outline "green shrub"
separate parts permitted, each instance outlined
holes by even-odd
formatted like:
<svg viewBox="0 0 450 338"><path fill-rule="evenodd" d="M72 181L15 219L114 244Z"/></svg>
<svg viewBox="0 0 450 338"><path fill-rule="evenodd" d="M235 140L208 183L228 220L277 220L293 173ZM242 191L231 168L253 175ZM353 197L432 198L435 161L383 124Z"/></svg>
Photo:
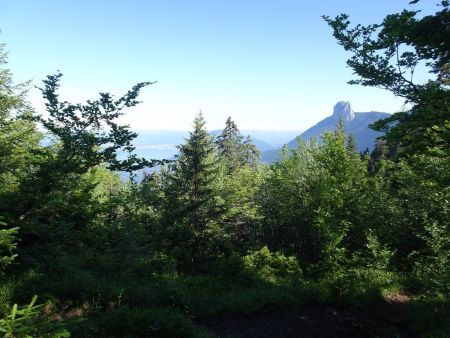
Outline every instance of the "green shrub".
<svg viewBox="0 0 450 338"><path fill-rule="evenodd" d="M22 337L28 338L29 337L47 337L51 338L70 337L70 333L61 326L61 324L49 323L48 317L41 316L41 311L46 304L35 305L37 298L36 294L32 299L29 305L19 308L17 304L14 304L9 314L0 320L0 333L3 333L5 338Z"/></svg>
<svg viewBox="0 0 450 338"><path fill-rule="evenodd" d="M146 274L150 275L156 273L168 274L176 272L176 259L161 252L157 252L153 254L148 256L139 257L133 260L129 267L130 271L136 275L144 276Z"/></svg>
<svg viewBox="0 0 450 338"><path fill-rule="evenodd" d="M12 299L15 287L15 285L12 281L0 279L0 314L4 313L6 312L8 308L8 304L10 304Z"/></svg>
<svg viewBox="0 0 450 338"><path fill-rule="evenodd" d="M268 282L275 283L283 281L292 281L302 279L302 271L295 257L291 256L287 257L278 252L272 252L265 246L259 250L253 252L248 255L243 257L244 267L246 270L254 273L260 278Z"/></svg>
<svg viewBox="0 0 450 338"><path fill-rule="evenodd" d="M73 337L118 337L122 338L141 337L153 337L168 338L177 337L181 338L200 337L206 337L206 335L193 325L191 320L187 317L173 309L161 308L139 309L126 307L122 307L115 310L104 313L94 315L86 320L72 323L71 331Z"/></svg>
<svg viewBox="0 0 450 338"><path fill-rule="evenodd" d="M2 275L5 268L14 260L17 255L12 253L16 248L16 240L17 234L19 227L8 229L0 229L0 275ZM0 220L0 227L7 225Z"/></svg>
<svg viewBox="0 0 450 338"><path fill-rule="evenodd" d="M385 290L396 290L400 289L398 276L395 273L370 267L357 267L355 268L351 268L340 274L334 280L328 279L328 283L331 290L337 300L350 304L362 302L379 297Z"/></svg>
<svg viewBox="0 0 450 338"><path fill-rule="evenodd" d="M439 224L435 222L425 226L426 234L421 237L426 242L426 248L421 252L416 251L410 254L409 258L413 263L413 277L420 281L424 290L433 297L441 295L448 298L450 297L450 236L447 224Z"/></svg>

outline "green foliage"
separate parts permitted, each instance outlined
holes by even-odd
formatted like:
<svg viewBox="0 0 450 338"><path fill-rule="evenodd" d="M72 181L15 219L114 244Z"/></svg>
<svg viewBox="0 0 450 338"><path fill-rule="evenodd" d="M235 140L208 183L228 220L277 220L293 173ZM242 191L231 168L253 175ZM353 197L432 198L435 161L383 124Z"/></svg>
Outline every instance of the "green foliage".
<svg viewBox="0 0 450 338"><path fill-rule="evenodd" d="M45 305L46 304L35 305L38 296L34 296L29 304L19 309L18 304L14 304L10 313L0 320L0 333L5 334L2 336L6 338L19 337L29 338L34 337L48 337L55 338L70 337L70 333L61 327L61 325L48 323L48 319L41 317L41 312Z"/></svg>
<svg viewBox="0 0 450 338"><path fill-rule="evenodd" d="M357 154L353 136L346 137L342 119L334 132L324 133L318 142L300 143L296 149L283 148L281 161L270 166L259 163L259 153L248 136L245 140L230 117L216 143L208 133L201 113L195 118L193 129L175 161L138 181L123 182L111 170L133 170L157 163L132 156L123 161L118 159L117 151L132 152L135 133L115 122L125 108L136 106L140 90L151 83L140 83L118 100L102 92L99 99L81 105L60 101L58 94L61 73L47 77L42 90L50 117L35 116L26 103L23 91L27 87L13 84L8 70L0 69L0 216L9 226L0 230L0 271L8 272L0 278L0 311L5 313L0 322L0 330L7 336L67 336L66 326L77 337L201 337L206 335L192 320L225 313L242 313L312 301L356 304L365 299L378 299L385 290L399 291L403 287L420 294L418 300L435 304L440 317L448 313L450 274L450 164L448 156L449 105L448 84L448 43L441 37L448 20L448 2L442 2L442 11L420 18L414 10L387 17L381 25L351 27L345 15L327 20L340 44L354 54L348 63L360 78L352 83L385 88L407 99L412 105L409 111L377 123L374 128L387 132L386 139L380 139L371 156ZM425 84L414 84L407 76L421 62L427 62L436 78ZM29 306L21 308L10 304L26 302L34 293L54 301L53 306L59 317L46 316L34 297ZM45 146L39 144L42 138L33 122L40 122L53 140ZM0 63L4 65L5 57L0 49ZM422 303L429 316L431 305ZM65 319L58 324L48 322L52 319ZM75 312L79 318L69 319Z"/></svg>
<svg viewBox="0 0 450 338"><path fill-rule="evenodd" d="M36 152L38 152L40 147L38 143L41 137L32 123L26 120L21 116L14 116L13 113L17 108L10 107L11 111L8 117L0 118L0 200L2 205L9 205L14 193L21 183L28 175L36 170L35 166L37 163ZM0 95L0 100L4 100L5 98ZM27 114L30 112L23 112Z"/></svg>
<svg viewBox="0 0 450 338"><path fill-rule="evenodd" d="M347 139L346 146L346 148L349 153L357 153L357 146L355 137L353 133L350 133Z"/></svg>
<svg viewBox="0 0 450 338"><path fill-rule="evenodd" d="M449 178L448 173L449 163L445 158L420 155L415 155L409 159L408 163L404 161L392 165L389 171L385 173L384 177L389 193L385 220L390 223L390 227L386 228L383 240L396 250L394 257L396 265L404 269L409 269L416 264L417 255L410 256L415 252L420 252L421 257L433 251L425 238L429 238L429 226L435 226L441 230L442 240L448 239L449 215L449 191L448 186Z"/></svg>
<svg viewBox="0 0 450 338"><path fill-rule="evenodd" d="M441 10L431 15L420 17L418 10L405 10L397 14L388 15L382 23L365 26L358 25L351 29L348 15L342 14L333 19L324 15L324 20L332 27L334 36L344 49L352 53L351 58L346 62L359 78L348 83L382 88L390 91L395 95L405 98L412 106L409 111L399 112L383 120L377 122L372 126L376 130L386 132L385 138L390 146L400 146L402 155L429 152L430 148L449 149L450 131L450 113L449 76L450 50L447 36L450 19L449 2L441 1ZM426 66L435 78L425 83L415 83L413 78L416 67Z"/></svg>
<svg viewBox="0 0 450 338"><path fill-rule="evenodd" d="M347 149L345 135L341 125L334 134L330 133L323 135L321 145L313 143L307 144L300 142L298 148L290 155L272 167L272 174L268 181L267 194L264 202L267 220L271 222L267 240L272 246L286 251L297 256L302 264L314 274L330 273L334 276L354 251L360 248L365 239L364 234L363 220L366 216L366 209L369 204L367 193L367 163L354 152Z"/></svg>
<svg viewBox="0 0 450 338"><path fill-rule="evenodd" d="M174 254L179 260L184 269L190 269L201 268L202 264L223 251L221 242L224 237L217 222L222 212L220 205L220 199L214 186L219 176L219 165L216 155L216 150L212 138L208 133L205 127L205 121L201 112L194 120L194 128L185 144L179 147L180 153L179 157L169 172L163 173L163 189L166 199L164 207L164 222L169 225L169 237L171 241L170 246L174 249Z"/></svg>
<svg viewBox="0 0 450 338"><path fill-rule="evenodd" d="M425 292L432 294L444 295L446 297L450 297L450 237L448 227L444 227L438 223L434 223L424 227L426 232L422 238L425 241L426 245L423 252L412 252L410 258L415 261L414 271L423 283L426 291Z"/></svg>
<svg viewBox="0 0 450 338"><path fill-rule="evenodd" d="M169 308L149 309L140 309L124 307L101 314L97 314L91 321L87 322L74 323L71 330L74 337L130 337L162 337L160 338L183 337L207 337L206 333L195 327L190 319L178 311Z"/></svg>
<svg viewBox="0 0 450 338"><path fill-rule="evenodd" d="M415 331L419 336L430 338L435 337L444 338L448 336L448 332L450 332L450 302L445 298L428 295L424 297L418 297L414 299L405 306L407 322Z"/></svg>
<svg viewBox="0 0 450 338"><path fill-rule="evenodd" d="M93 101L88 101L84 104L71 104L65 101L61 102L57 91L60 86L59 81L63 74L59 73L47 77L41 90L43 96L46 101L46 107L49 117L38 116L36 120L60 142L55 159L58 163L52 163L63 173L84 173L94 166L104 163L113 170L123 170L130 171L139 169L146 165L152 166L158 162L139 159L134 155L130 155L127 160L121 161L117 159L117 151L122 150L130 153L134 148L131 142L137 135L126 126L119 125L114 121L124 114L123 110L134 106L138 104L137 98L141 89L153 82L143 82L136 85L122 97L116 100L110 93L100 93L100 99Z"/></svg>
<svg viewBox="0 0 450 338"><path fill-rule="evenodd" d="M450 56L447 36L450 20L449 1L440 1L440 10L431 15L421 16L418 10L405 10L400 13L387 16L381 24L351 27L347 15L342 14L333 19L324 16L325 21L330 25L339 44L352 54L347 63L358 77L349 83L383 88L398 96L405 98L410 107L407 111L399 112L386 119L375 122L371 128L384 132L371 156L368 168L372 174L370 185L372 189L370 199L380 207L368 209L370 227L374 231L368 233L368 248L372 255L359 257L360 261L376 271L387 271L388 265L408 274L421 284L421 292L448 296L449 271L448 267L449 226L449 203L450 163L449 159L450 121L449 68ZM432 75L426 83L415 83L413 77L416 67L426 67ZM379 245L380 241L386 244L385 248ZM415 4L420 1L413 1L409 4Z"/></svg>
<svg viewBox="0 0 450 338"><path fill-rule="evenodd" d="M333 276L327 276L322 280L326 283L330 283L330 288L335 296L342 302L350 303L362 303L368 299L373 299L382 292L392 290L397 291L400 287L398 276L390 270L390 266L393 253L386 245L381 244L376 235L369 229L366 235L366 241L365 246L354 252L351 257L346 260L343 269L335 270Z"/></svg>
<svg viewBox="0 0 450 338"><path fill-rule="evenodd" d="M258 250L253 252L248 255L243 257L244 267L247 270L254 273L263 280L274 283L287 280L300 280L302 276L302 272L295 257L291 256L287 257L278 252L271 252L266 246Z"/></svg>
<svg viewBox="0 0 450 338"><path fill-rule="evenodd" d="M13 252L17 246L15 242L17 237L18 228L4 229L0 229L0 276L3 274L5 267L12 263L16 256ZM0 221L0 227L7 225Z"/></svg>
<svg viewBox="0 0 450 338"><path fill-rule="evenodd" d="M227 173L231 173L237 168L245 163L245 160L243 152L244 148L243 141L243 137L234 121L229 116L226 121L226 125L222 132L217 138L215 142L216 143L219 157L224 163L227 169Z"/></svg>
<svg viewBox="0 0 450 338"><path fill-rule="evenodd" d="M20 84L14 84L9 69L3 68L7 61L4 49L4 45L0 43L0 216L7 220L8 224L11 224L10 217L17 205L16 191L27 176L36 171L37 158L36 153L40 150L39 142L41 135L36 129L35 125L26 119L32 116L32 110L29 106L26 101L25 95L28 88L28 83Z"/></svg>
<svg viewBox="0 0 450 338"><path fill-rule="evenodd" d="M253 144L250 136L248 136L244 139L234 121L229 117L228 117L225 128L217 138L215 142L216 143L219 157L226 169L227 174L231 174L237 169L245 165L255 165L259 163L260 154L258 150Z"/></svg>
<svg viewBox="0 0 450 338"><path fill-rule="evenodd" d="M372 231L369 231L367 235L367 240L368 256L362 264L364 264L368 267L381 271L387 271L393 254L386 246L381 244L378 238L374 235Z"/></svg>
<svg viewBox="0 0 450 338"><path fill-rule="evenodd" d="M427 84L421 85L414 84L411 79L415 69L421 60L427 61L426 65L430 67L431 71L438 74L438 83L446 79L446 74L442 73L450 58L448 41L445 34L449 20L449 5L444 0L441 4L442 10L432 15L417 18L419 11L405 10L397 14L388 15L381 24L375 24L366 26L358 25L354 28L349 28L350 22L347 15L341 14L333 20L324 15L325 20L333 29L333 33L339 44L343 46L345 50L352 52L353 56L346 62L360 78L350 82L367 86L378 86L391 91L396 95L404 97L413 102L417 102L418 94L423 87L427 87Z"/></svg>
<svg viewBox="0 0 450 338"><path fill-rule="evenodd" d="M170 172L165 176L167 187L165 191L168 198L173 204L173 216L177 219L187 224L194 229L200 232L204 230L209 220L217 211L214 207L215 200L214 197L213 183L218 176L218 163L215 154L215 149L214 144L205 127L205 121L201 113L194 119L194 129L190 134L189 138L185 144L180 146L180 156Z"/></svg>
<svg viewBox="0 0 450 338"><path fill-rule="evenodd" d="M257 166L260 162L261 155L260 152L254 144L250 135L247 135L247 136L244 141L243 146L243 155L245 163L252 166Z"/></svg>
<svg viewBox="0 0 450 338"><path fill-rule="evenodd" d="M221 177L220 194L223 204L224 212L221 219L221 226L228 236L233 245L234 249L243 252L256 243L261 230L262 214L261 206L259 202L260 189L269 172L265 166L260 166L253 168L247 165L236 169L231 174Z"/></svg>
<svg viewBox="0 0 450 338"><path fill-rule="evenodd" d="M160 276L153 279L153 287L147 295L149 299L140 306L148 307L155 303L161 306L174 308L194 318L206 318L212 315L231 312L238 313L255 311L268 306L280 306L292 304L315 297L313 288L309 289L296 282L293 274L285 276L286 268L278 266L278 271L282 271L283 278L278 277L277 282L269 282L257 275L254 270L247 270L243 268L243 257L234 256L232 260L228 258L226 264L220 264L211 269L211 275L198 274L191 276L169 275ZM225 271L230 263L235 266ZM240 270L235 269L240 266Z"/></svg>
<svg viewBox="0 0 450 338"><path fill-rule="evenodd" d="M112 210L106 211L112 206L109 202L118 189L120 179L114 178L105 168L116 170L132 170L155 163L138 159L132 156L122 162L117 159L117 151L122 150L130 152L134 149L131 142L136 135L126 126L121 126L114 121L122 115L125 108L132 107L138 103L137 97L141 88L150 83L141 83L132 88L126 95L116 100L109 94L102 93L99 100L89 101L85 104L72 104L60 101L58 91L61 74L50 76L44 81L45 88L41 89L49 116L28 116L28 120L39 122L53 139L48 146L37 148L33 161L27 165L32 168L16 187L15 191L7 196L8 224L21 227L22 241L19 247L20 259L27 260L29 265L41 264L50 258L38 261L37 257L43 258L52 251L56 251L66 244L75 242L77 235L74 229L86 228L102 220L112 221L115 216Z"/></svg>
<svg viewBox="0 0 450 338"><path fill-rule="evenodd" d="M311 226L312 210L309 206L310 200L310 183L318 172L318 163L314 160L318 150L318 146L314 143L308 144L300 143L298 149L295 150L289 158L286 153L282 161L274 164L271 168L270 173L261 190L261 198L262 210L265 218L264 233L265 241L271 247L278 249L282 248L290 254L294 254L301 256L300 250L307 251L306 247L310 242L311 236L314 236ZM308 258L302 258L302 260L308 260Z"/></svg>

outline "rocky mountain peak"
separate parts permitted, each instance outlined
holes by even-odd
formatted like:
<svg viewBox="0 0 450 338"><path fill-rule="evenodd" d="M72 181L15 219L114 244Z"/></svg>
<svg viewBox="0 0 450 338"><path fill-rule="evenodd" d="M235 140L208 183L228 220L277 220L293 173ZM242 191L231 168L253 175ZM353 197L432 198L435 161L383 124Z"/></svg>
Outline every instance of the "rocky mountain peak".
<svg viewBox="0 0 450 338"><path fill-rule="evenodd" d="M346 101L339 101L334 107L332 116L337 120L342 117L343 121L348 121L352 120L355 116L355 113L352 108L350 102Z"/></svg>

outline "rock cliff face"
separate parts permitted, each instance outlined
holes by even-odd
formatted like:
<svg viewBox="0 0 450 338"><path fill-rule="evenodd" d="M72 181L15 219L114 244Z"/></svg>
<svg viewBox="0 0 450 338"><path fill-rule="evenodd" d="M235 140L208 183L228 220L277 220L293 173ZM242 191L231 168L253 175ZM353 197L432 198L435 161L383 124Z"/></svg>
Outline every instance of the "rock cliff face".
<svg viewBox="0 0 450 338"><path fill-rule="evenodd" d="M340 101L334 107L332 115L326 118L304 132L299 136L306 141L312 138L318 137L325 132L335 130L340 118L342 118L344 122L344 128L347 134L353 133L355 137L357 145L359 151L363 151L367 148L372 151L376 138L382 134L371 129L368 126L378 120L388 117L389 113L375 112L354 112L349 102ZM292 148L296 147L297 143L296 139L288 142L288 147Z"/></svg>
<svg viewBox="0 0 450 338"><path fill-rule="evenodd" d="M349 121L354 119L355 117L355 113L352 108L350 102L346 101L339 101L334 107L332 116L335 120L339 121L340 117L341 118L345 121Z"/></svg>
<svg viewBox="0 0 450 338"><path fill-rule="evenodd" d="M312 127L308 129L299 136L303 140L307 141L313 138L319 138L321 134L327 131L334 131L341 117L344 122L344 129L347 134L354 133L358 151L363 151L368 148L371 150L374 148L376 138L382 135L382 134L371 129L368 126L378 120L386 118L391 114L380 112L354 112L351 106L350 102L340 101L334 106L332 115L322 120ZM271 162L275 161L278 155L279 151L272 151L274 150L262 153L262 161ZM297 146L297 137L288 143L288 147L292 149Z"/></svg>

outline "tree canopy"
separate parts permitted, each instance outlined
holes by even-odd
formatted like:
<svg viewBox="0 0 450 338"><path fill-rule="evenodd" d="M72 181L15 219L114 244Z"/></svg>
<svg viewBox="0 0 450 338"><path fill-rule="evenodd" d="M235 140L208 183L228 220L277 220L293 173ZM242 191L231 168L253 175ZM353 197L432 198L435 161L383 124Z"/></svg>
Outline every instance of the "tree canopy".
<svg viewBox="0 0 450 338"><path fill-rule="evenodd" d="M141 89L155 82L142 82L137 84L122 97L116 99L109 93L100 93L100 98L93 101L89 100L84 104L72 104L65 101L60 101L58 91L62 74L58 73L47 77L44 81L44 86L41 90L43 97L46 101L46 107L49 117L38 116L34 119L41 123L49 133L61 142L58 152L59 166L70 172L84 173L90 168L103 163L113 170L133 171L146 166L153 166L160 162L141 159L132 154L125 160L118 160L117 151L121 150L130 153L134 150L132 143L137 134L131 131L128 126L119 125L115 120L124 114L124 109L132 107L138 104L137 98Z"/></svg>
<svg viewBox="0 0 450 338"><path fill-rule="evenodd" d="M431 147L445 153L450 147L450 94L449 90L450 52L449 34L450 30L450 14L448 1L440 1L441 10L433 14L421 17L419 10L405 10L400 13L389 15L379 24L364 25L358 24L352 28L348 15L342 14L333 19L324 15L325 21L332 27L334 36L342 47L352 54L347 63L357 77L348 83L382 88L391 91L394 95L402 97L412 106L407 111L397 112L390 117L373 124L373 129L385 132L385 138L390 146L400 146L403 154L429 151ZM415 70L419 67L427 67L432 76L429 81L420 84L414 81Z"/></svg>

